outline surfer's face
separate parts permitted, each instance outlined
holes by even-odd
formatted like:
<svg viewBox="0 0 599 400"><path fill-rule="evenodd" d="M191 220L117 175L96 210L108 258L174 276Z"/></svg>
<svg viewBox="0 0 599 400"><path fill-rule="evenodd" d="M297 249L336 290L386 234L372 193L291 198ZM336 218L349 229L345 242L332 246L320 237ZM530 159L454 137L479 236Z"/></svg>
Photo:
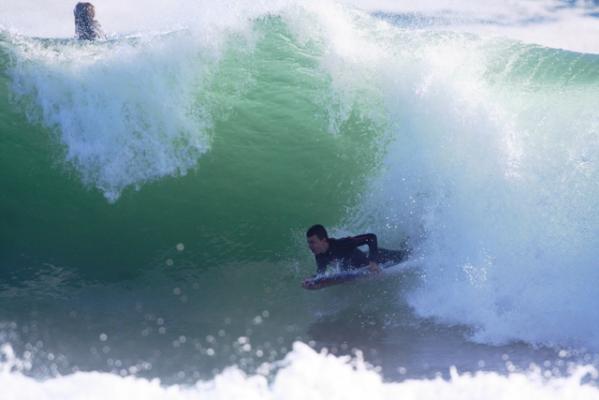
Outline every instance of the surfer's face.
<svg viewBox="0 0 599 400"><path fill-rule="evenodd" d="M328 248L328 243L326 238L320 239L319 239L317 235L314 235L307 238L307 242L310 249L315 255L322 254L326 252Z"/></svg>

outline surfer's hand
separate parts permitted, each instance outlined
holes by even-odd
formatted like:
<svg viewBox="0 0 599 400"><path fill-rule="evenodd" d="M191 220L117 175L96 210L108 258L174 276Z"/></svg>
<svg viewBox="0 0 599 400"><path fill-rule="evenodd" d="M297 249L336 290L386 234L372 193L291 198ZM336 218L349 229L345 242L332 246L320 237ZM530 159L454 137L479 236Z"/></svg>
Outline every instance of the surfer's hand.
<svg viewBox="0 0 599 400"><path fill-rule="evenodd" d="M378 264L376 262L372 261L369 264L368 268L369 268L371 272L375 273L379 273L383 271L382 270Z"/></svg>

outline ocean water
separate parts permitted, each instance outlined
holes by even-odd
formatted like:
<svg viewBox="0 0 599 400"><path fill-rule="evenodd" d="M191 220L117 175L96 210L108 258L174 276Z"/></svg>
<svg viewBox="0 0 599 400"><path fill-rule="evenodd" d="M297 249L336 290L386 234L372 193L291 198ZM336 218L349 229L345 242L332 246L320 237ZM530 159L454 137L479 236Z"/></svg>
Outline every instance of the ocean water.
<svg viewBox="0 0 599 400"><path fill-rule="evenodd" d="M150 398L507 398L599 398L599 210L599 45L596 41L599 8L595 2L533 1L490 3L294 2L224 2L216 4L97 3L97 15L108 35L108 41L82 44L72 39L71 4L49 0L35 4L0 5L0 382L7 399ZM325 223L334 237L375 231L382 247L397 248L405 242L414 250L409 262L379 278L308 292L299 283L316 269L303 237L307 226Z"/></svg>

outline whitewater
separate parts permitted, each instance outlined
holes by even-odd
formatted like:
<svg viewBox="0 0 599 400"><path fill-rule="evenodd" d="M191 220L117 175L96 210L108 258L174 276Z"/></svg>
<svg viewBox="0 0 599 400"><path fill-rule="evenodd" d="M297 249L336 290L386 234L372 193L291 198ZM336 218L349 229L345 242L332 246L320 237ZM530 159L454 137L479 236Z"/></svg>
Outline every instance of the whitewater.
<svg viewBox="0 0 599 400"><path fill-rule="evenodd" d="M97 16L109 39L83 44L72 39L72 3L49 1L0 6L0 346L0 380L5 398L257 398L599 398L599 295L599 112L599 6L589 1L440 2L396 3L384 1L310 2L129 3L97 2ZM374 231L382 247L397 248L406 242L413 254L405 267L376 279L309 293L298 284L316 269L303 237L306 227L323 222L335 237Z"/></svg>

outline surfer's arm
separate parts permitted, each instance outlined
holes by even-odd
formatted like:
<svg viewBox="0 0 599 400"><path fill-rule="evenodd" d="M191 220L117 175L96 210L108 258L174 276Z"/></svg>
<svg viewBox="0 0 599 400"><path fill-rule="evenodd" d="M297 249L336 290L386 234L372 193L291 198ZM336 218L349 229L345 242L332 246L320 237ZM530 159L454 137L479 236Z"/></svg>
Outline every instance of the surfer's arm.
<svg viewBox="0 0 599 400"><path fill-rule="evenodd" d="M368 255L368 260L372 263L376 263L378 254L378 247L377 238L375 234L370 233L366 234L360 235L352 237L352 245L358 247L363 245L367 245L369 250Z"/></svg>
<svg viewBox="0 0 599 400"><path fill-rule="evenodd" d="M328 264L327 260L323 257L316 256L315 258L317 266L317 272L316 270L317 275L323 274L326 270Z"/></svg>
<svg viewBox="0 0 599 400"><path fill-rule="evenodd" d="M369 250L368 253L368 257L369 263L368 267L372 272L376 273L381 272L381 269L377 262L378 256L378 245L377 238L375 234L370 233L356 236L352 238L353 244L357 247L364 245L367 245Z"/></svg>

